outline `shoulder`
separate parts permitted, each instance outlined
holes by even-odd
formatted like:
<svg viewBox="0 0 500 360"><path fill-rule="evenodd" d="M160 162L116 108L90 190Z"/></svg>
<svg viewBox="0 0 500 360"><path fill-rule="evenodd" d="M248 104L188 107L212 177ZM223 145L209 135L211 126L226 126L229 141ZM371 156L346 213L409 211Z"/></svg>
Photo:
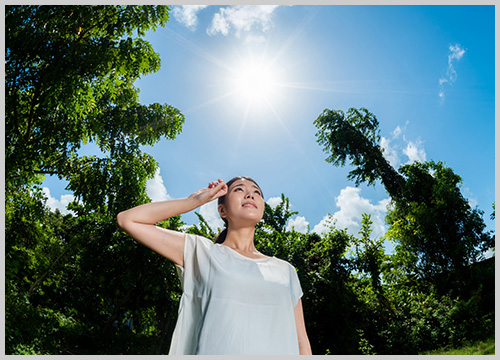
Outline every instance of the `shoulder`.
<svg viewBox="0 0 500 360"><path fill-rule="evenodd" d="M287 261L276 257L272 257L272 258L276 264L283 268L291 271L296 272L296 268L289 262Z"/></svg>
<svg viewBox="0 0 500 360"><path fill-rule="evenodd" d="M210 259L212 255L212 249L215 244L210 240L202 236L191 234L186 233L185 236L184 259L184 270L189 273L196 272L200 271L201 268L205 269L210 262L209 258Z"/></svg>
<svg viewBox="0 0 500 360"><path fill-rule="evenodd" d="M215 243L211 240L205 237L198 235L186 233L185 235L186 241L196 246L198 245L202 245L208 247L213 246Z"/></svg>
<svg viewBox="0 0 500 360"><path fill-rule="evenodd" d="M203 253L207 254L211 252L211 250L215 245L213 241L205 237L198 235L191 234L185 233L185 247L184 249L185 255L190 256L188 257L201 255Z"/></svg>

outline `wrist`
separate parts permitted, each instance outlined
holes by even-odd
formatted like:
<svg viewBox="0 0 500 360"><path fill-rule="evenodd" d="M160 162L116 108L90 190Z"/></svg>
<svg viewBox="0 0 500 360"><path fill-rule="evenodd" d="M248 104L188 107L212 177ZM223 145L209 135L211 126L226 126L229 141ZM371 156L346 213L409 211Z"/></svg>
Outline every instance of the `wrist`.
<svg viewBox="0 0 500 360"><path fill-rule="evenodd" d="M206 202L201 199L197 196L189 196L189 197L185 199L190 203L190 206L192 209L193 210L204 205Z"/></svg>

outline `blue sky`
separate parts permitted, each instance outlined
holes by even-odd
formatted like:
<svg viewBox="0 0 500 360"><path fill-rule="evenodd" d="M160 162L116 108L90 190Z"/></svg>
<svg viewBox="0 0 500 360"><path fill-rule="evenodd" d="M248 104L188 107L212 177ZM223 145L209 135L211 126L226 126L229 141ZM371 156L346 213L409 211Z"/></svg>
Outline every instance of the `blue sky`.
<svg viewBox="0 0 500 360"><path fill-rule="evenodd" d="M328 217L335 219L337 228L347 228L349 233L358 235L362 213L370 213L374 222L374 238L385 233L384 217L389 199L383 185L357 187L346 179L351 167L337 168L325 162L326 155L316 142L314 120L326 109L344 110L365 107L379 119L383 147L387 157L395 167L418 160L442 161L463 178L462 191L472 205L484 211L484 219L490 230L494 230L494 222L490 220L494 198L495 99L494 86L494 6L335 6L248 6L173 6L167 26L145 36L161 56L161 70L138 81L141 103L168 103L181 110L187 118L182 132L175 141L162 141L153 147L143 148L159 162L159 172L147 185L152 200L186 197L216 178L227 180L237 175L251 176L259 183L268 202L273 205L282 192L289 198L293 209L300 212L288 224L299 231L325 231ZM44 182L51 207L63 207L72 197L57 179L49 178ZM221 225L214 202L198 209L215 228ZM192 213L183 215L184 222L193 223L198 219ZM82 153L96 153L95 145L82 148Z"/></svg>

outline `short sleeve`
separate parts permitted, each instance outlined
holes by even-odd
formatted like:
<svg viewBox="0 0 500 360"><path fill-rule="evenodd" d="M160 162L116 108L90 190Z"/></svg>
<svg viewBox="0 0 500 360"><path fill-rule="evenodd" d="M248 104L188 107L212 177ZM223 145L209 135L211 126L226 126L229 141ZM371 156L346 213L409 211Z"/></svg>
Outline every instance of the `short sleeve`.
<svg viewBox="0 0 500 360"><path fill-rule="evenodd" d="M303 296L303 292L300 283L296 269L291 264L290 267L290 288L293 306L295 307L298 303L299 299Z"/></svg>
<svg viewBox="0 0 500 360"><path fill-rule="evenodd" d="M184 292L192 293L202 280L202 276L208 274L210 265L210 247L214 245L214 243L208 239L201 236L185 234L184 257L183 259L184 265L183 267L177 266L179 278Z"/></svg>

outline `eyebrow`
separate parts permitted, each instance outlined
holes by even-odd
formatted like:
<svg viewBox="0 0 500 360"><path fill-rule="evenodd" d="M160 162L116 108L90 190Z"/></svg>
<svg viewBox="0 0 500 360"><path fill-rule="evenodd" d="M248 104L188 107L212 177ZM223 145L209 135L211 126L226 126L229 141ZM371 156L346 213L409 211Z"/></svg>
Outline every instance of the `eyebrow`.
<svg viewBox="0 0 500 360"><path fill-rule="evenodd" d="M239 186L243 186L246 184L242 183L240 183L238 184L233 186L233 189ZM252 186L259 190L260 191L262 190L256 185L257 184L252 183Z"/></svg>

